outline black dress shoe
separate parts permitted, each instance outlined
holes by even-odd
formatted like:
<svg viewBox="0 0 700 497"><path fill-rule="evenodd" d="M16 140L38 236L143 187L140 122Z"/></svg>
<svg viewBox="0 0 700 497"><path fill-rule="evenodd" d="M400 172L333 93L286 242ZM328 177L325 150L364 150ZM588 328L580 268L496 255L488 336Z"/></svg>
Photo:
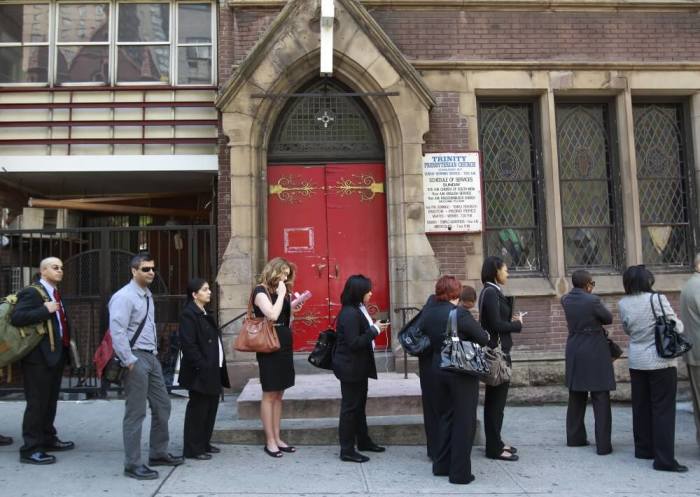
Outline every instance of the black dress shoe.
<svg viewBox="0 0 700 497"><path fill-rule="evenodd" d="M74 442L70 441L62 441L58 439L48 445L44 446L44 451L47 452L64 451L71 450L75 448Z"/></svg>
<svg viewBox="0 0 700 497"><path fill-rule="evenodd" d="M359 453L354 451L354 452L345 453L341 453L340 458L343 461L349 462L362 463L366 462L370 460L370 458Z"/></svg>
<svg viewBox="0 0 700 497"><path fill-rule="evenodd" d="M151 469L144 465L140 465L142 466L125 467L124 471L124 475L138 480L151 480L156 479L160 476L157 471Z"/></svg>
<svg viewBox="0 0 700 497"><path fill-rule="evenodd" d="M13 439L11 437L0 435L0 446L5 446L10 445L13 443Z"/></svg>
<svg viewBox="0 0 700 497"><path fill-rule="evenodd" d="M476 477L472 474L473 475L469 475L466 479L455 479L451 478L450 477L449 482L453 484L468 484L474 481Z"/></svg>
<svg viewBox="0 0 700 497"><path fill-rule="evenodd" d="M184 456L189 459L202 460L208 460L212 459L212 455L207 453L202 453L204 454L200 454L192 456Z"/></svg>
<svg viewBox="0 0 700 497"><path fill-rule="evenodd" d="M181 456L175 456L168 453L166 456L158 458L149 458L149 465L154 466L178 466L184 463L184 458Z"/></svg>
<svg viewBox="0 0 700 497"><path fill-rule="evenodd" d="M659 471L663 471L674 472L683 473L688 472L688 467L684 465L682 465L676 462L677 463L673 466L668 468L664 467L657 467L654 463L653 468L654 469Z"/></svg>
<svg viewBox="0 0 700 497"><path fill-rule="evenodd" d="M41 451L37 451L28 456L20 455L20 463L39 465L43 465L52 464L56 462L55 456L47 454Z"/></svg>
<svg viewBox="0 0 700 497"><path fill-rule="evenodd" d="M374 443L370 444L361 446L358 445L358 450L363 451L375 452L378 453L383 452L387 449Z"/></svg>
<svg viewBox="0 0 700 497"><path fill-rule="evenodd" d="M221 449L217 447L212 445L208 445L206 449L206 452L212 454L220 453L221 451Z"/></svg>

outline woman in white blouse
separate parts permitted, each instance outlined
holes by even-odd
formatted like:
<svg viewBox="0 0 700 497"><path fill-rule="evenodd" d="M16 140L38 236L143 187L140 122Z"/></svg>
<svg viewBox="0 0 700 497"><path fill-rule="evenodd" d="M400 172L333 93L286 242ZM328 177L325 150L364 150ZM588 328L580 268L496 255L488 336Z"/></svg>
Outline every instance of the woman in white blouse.
<svg viewBox="0 0 700 497"><path fill-rule="evenodd" d="M676 315L665 296L653 292L654 276L645 266L631 266L623 273L623 284L626 295L619 301L619 311L625 333L630 337L628 353L632 395L633 415L633 427L636 459L654 459L653 468L662 471L685 472L689 469L674 458L677 379L677 360L661 358L656 351L654 330L655 320L653 310L659 316L663 308L667 317L676 322L677 331L683 332L683 325Z"/></svg>

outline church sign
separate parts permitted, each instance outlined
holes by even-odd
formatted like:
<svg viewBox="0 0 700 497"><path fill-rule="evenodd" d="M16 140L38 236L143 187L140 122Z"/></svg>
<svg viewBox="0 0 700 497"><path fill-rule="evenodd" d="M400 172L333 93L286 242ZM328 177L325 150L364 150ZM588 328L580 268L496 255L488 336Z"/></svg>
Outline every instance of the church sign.
<svg viewBox="0 0 700 497"><path fill-rule="evenodd" d="M479 151L466 153L443 153L427 154L423 156L423 183L425 218L425 233L476 233L482 231L483 216L482 211L481 167Z"/></svg>

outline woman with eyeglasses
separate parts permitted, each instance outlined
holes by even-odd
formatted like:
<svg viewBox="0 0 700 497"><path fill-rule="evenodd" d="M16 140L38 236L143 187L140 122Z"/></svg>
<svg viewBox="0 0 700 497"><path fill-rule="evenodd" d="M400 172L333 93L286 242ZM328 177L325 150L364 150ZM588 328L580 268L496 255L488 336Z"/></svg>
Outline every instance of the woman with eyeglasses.
<svg viewBox="0 0 700 497"><path fill-rule="evenodd" d="M181 316L179 330L182 354L179 378L179 384L189 390L189 399L186 409L184 425L184 457L205 461L212 458L211 454L219 453L220 449L210 444L218 409L219 401L223 387L230 388L223 345L220 332L212 314L206 311L206 307L211 301L211 290L207 281L201 278L193 278L189 283L187 289L187 302Z"/></svg>
<svg viewBox="0 0 700 497"><path fill-rule="evenodd" d="M282 399L285 390L293 386L295 382L295 374L293 360L293 352L292 331L290 327L293 313L301 308L301 304L293 310L290 300L291 286L295 276L296 266L284 258L278 257L269 261L263 269L259 284L252 290L253 308L256 317L266 317L273 322L280 342L280 350L270 353L257 353L256 357L259 365L259 373L262 390L261 411L261 418L266 437L265 454L275 458L280 458L286 453L296 453L296 448L287 444L281 439L280 428L282 413Z"/></svg>
<svg viewBox="0 0 700 497"><path fill-rule="evenodd" d="M589 446L584 420L589 393L593 407L595 427L596 451L598 455L606 455L612 452L611 438L612 418L610 399L610 391L616 388L613 366L613 360L607 340L607 333L603 326L612 324L613 316L598 296L592 294L595 284L590 273L584 270L576 270L572 275L572 290L561 298L561 302L566 318L569 332L567 340L565 356L566 370L566 385L569 390L569 396L566 421L567 445L571 447Z"/></svg>
<svg viewBox="0 0 700 497"><path fill-rule="evenodd" d="M504 295L502 288L506 283L509 275L507 265L500 257L490 256L483 261L481 279L484 286L479 297L479 310L481 325L490 335L489 347L495 348L499 343L510 365L510 352L513 342L510 334L522 331L524 313L520 313L513 318L513 299ZM515 446L504 444L501 435L504 413L510 382L508 381L496 386L485 385L484 412L484 426L486 442L485 450L487 458L508 461L517 461L519 457Z"/></svg>

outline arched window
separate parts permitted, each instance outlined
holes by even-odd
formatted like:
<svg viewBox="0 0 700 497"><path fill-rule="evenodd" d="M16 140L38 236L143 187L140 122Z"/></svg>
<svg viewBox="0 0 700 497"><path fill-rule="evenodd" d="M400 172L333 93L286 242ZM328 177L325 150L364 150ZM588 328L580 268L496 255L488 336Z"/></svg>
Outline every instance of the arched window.
<svg viewBox="0 0 700 497"><path fill-rule="evenodd" d="M270 141L268 158L270 162L327 162L373 160L384 160L384 149L380 134L372 115L359 97L338 95L352 91L338 82L331 80L322 80L312 83L300 92L309 95L290 98L276 124Z"/></svg>

